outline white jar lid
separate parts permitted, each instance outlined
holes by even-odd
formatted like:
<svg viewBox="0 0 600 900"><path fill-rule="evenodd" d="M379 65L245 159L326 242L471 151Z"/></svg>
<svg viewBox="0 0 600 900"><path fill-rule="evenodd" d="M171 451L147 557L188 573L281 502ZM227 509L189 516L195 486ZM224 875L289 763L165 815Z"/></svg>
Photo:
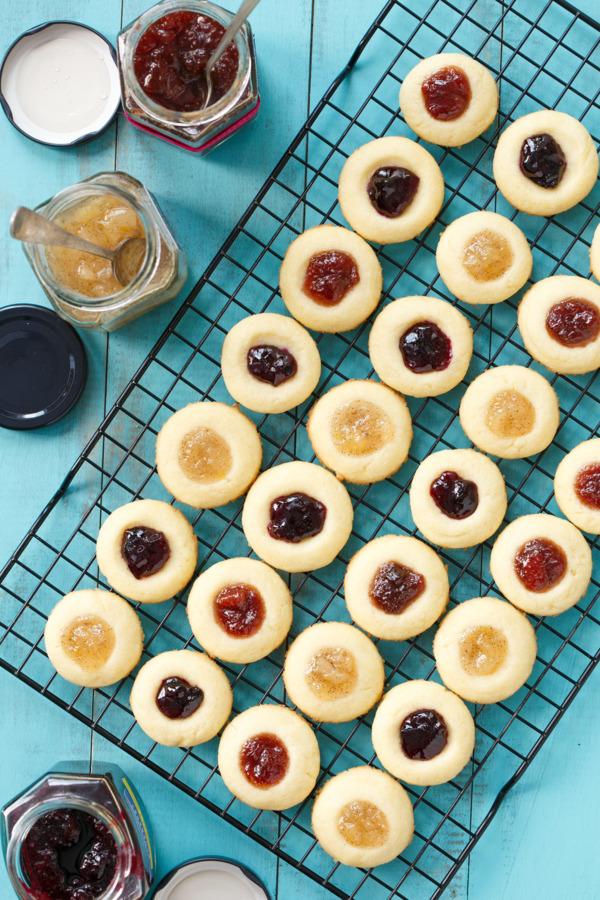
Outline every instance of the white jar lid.
<svg viewBox="0 0 600 900"><path fill-rule="evenodd" d="M207 857L191 860L175 868L163 878L155 890L153 900L211 900L251 900L270 900L267 890L254 873L242 865L228 859Z"/></svg>
<svg viewBox="0 0 600 900"><path fill-rule="evenodd" d="M67 146L77 144L95 136L108 125L116 113L120 103L119 75L114 48L101 34L82 24L66 21L57 21L43 24L22 34L8 49L0 69L0 102L11 123L26 136L40 143L53 146Z"/></svg>

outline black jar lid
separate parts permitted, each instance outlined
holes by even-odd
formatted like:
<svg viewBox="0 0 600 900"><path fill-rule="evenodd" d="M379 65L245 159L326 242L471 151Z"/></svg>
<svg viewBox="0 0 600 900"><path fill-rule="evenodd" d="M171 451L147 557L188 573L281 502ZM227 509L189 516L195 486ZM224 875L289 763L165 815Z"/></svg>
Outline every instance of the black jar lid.
<svg viewBox="0 0 600 900"><path fill-rule="evenodd" d="M17 430L35 429L55 422L70 411L81 395L87 377L87 360L83 344L75 329L52 311L43 307L22 304L0 308L0 426Z"/></svg>
<svg viewBox="0 0 600 900"><path fill-rule="evenodd" d="M155 889L153 900L169 900L179 885L183 886L189 880L189 887L199 889L201 885L204 892L197 896L203 896L210 900L215 896L224 897L231 896L232 878L245 888L245 896L254 900L270 900L270 896L265 886L254 872L236 861L220 857L203 857L190 860L176 867L164 877ZM211 880L204 886L200 880L204 876Z"/></svg>

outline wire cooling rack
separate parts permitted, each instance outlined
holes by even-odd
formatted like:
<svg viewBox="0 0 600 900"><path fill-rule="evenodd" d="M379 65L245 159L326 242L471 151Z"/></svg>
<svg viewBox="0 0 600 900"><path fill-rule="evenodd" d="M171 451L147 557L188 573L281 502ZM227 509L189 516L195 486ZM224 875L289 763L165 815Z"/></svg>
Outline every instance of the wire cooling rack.
<svg viewBox="0 0 600 900"><path fill-rule="evenodd" d="M533 247L535 280L556 272L587 274L589 248L600 193L598 188L578 207L550 220L515 213L497 193L491 173L493 145L500 130L515 117L545 106L578 115L598 143L600 108L592 86L600 84L600 32L594 23L560 0L541 5L522 0L435 0L421 19L401 0L390 0L177 314L3 571L0 637L2 666L340 897L380 900L394 896L416 900L439 896L454 877L510 787L519 778L600 658L600 616L593 610L600 584L596 579L580 605L552 620L534 620L540 651L529 683L506 702L474 709L478 736L473 762L451 783L426 789L409 789L415 806L416 837L400 858L371 872L337 865L316 845L310 826L310 801L286 813L258 812L231 798L216 769L217 739L188 751L155 745L137 728L128 704L131 679L92 694L58 678L44 651L42 636L46 618L62 593L103 583L95 566L94 545L100 523L115 508L140 496L170 500L154 471L154 445L157 432L171 412L196 399L229 400L218 368L222 341L228 330L247 314L265 310L284 312L277 290L279 264L288 245L304 228L326 221L344 224L336 202L338 174L349 153L366 141L385 134L410 134L397 112L400 81L419 59L444 49L466 52L499 74L501 110L494 128L459 151L428 147L441 163L447 187L446 201L437 222L414 241L380 250L386 297L434 293L452 301L437 274L434 253L440 231L455 217L483 207L509 214L526 233ZM326 569L290 579L295 599L294 635L318 619L348 619L341 591L345 566L352 554L371 538L387 532L414 533L406 492L419 461L436 448L468 446L456 415L464 385L441 397L409 401L415 434L409 460L391 480L367 487L349 487L355 506L354 531L342 555ZM563 420L554 443L535 459L499 462L509 491L508 519L539 510L556 512L551 483L557 463L569 448L595 434L600 412L600 385L596 374L581 378L554 377ZM458 305L475 328L475 351L466 384L491 364L532 364L516 329L516 298L493 308ZM201 569L226 557L249 553L240 525L240 502L202 513L182 506L199 536ZM319 336L323 375L316 395L350 377L369 377L368 323L351 333ZM369 716L346 724L318 726L323 778L348 767L373 761ZM267 466L294 458L313 459L304 424L314 397L294 412L256 419L262 436ZM285 701L281 675L283 648L264 661L243 667L224 666L234 684L235 712L257 703ZM183 594L172 603L138 608L147 637L144 659L164 650L192 646ZM474 549L441 554L449 570L453 602L495 591L488 569L490 541ZM410 677L435 677L430 632L411 642L380 643L389 686Z"/></svg>

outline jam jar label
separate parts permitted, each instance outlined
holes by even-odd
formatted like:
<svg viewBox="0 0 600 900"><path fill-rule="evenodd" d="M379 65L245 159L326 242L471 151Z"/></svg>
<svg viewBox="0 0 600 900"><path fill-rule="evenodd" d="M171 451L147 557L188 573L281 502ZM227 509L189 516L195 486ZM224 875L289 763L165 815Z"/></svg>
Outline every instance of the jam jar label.
<svg viewBox="0 0 600 900"><path fill-rule="evenodd" d="M142 810L134 792L125 778L121 778L123 789L119 791L135 827L144 862L144 866L148 874L148 880L151 885L154 879L155 861L148 829ZM117 783L117 789L121 786Z"/></svg>

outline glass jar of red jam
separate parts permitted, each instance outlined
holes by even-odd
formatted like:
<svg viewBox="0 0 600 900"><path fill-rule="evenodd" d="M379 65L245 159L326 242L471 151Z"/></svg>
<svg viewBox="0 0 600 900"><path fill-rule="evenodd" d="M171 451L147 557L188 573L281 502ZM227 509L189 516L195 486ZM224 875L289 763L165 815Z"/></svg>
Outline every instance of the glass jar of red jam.
<svg viewBox="0 0 600 900"><path fill-rule="evenodd" d="M143 900L153 882L155 855L143 806L124 773L116 766L98 763L102 775L89 774L89 763L69 762L59 764L7 804L2 811L2 845L9 876L17 896L25 900Z"/></svg>
<svg viewBox="0 0 600 900"><path fill-rule="evenodd" d="M260 103L253 36L248 23L244 25L214 67L212 77L213 91L211 104L203 109L205 65L232 19L232 13L206 0L163 0L131 23L119 34L118 51L123 109L127 118L134 124L177 145L204 155L232 135L257 114Z"/></svg>

